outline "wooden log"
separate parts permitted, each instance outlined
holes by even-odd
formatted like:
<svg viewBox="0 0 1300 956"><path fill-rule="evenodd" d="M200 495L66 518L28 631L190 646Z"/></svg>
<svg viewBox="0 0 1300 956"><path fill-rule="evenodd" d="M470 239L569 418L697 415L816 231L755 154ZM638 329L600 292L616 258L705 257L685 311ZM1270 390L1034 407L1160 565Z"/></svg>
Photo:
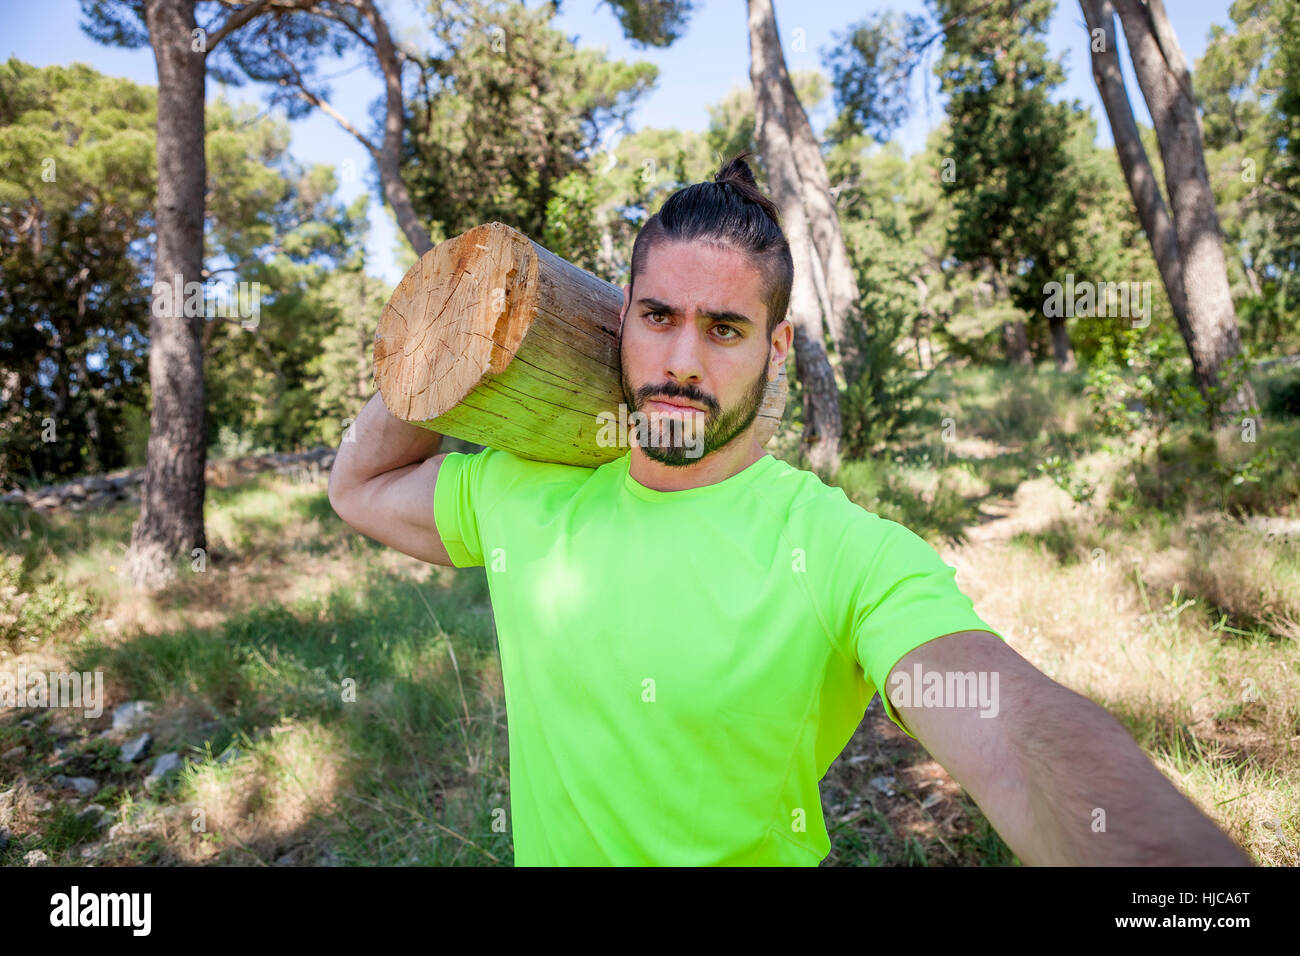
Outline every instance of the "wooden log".
<svg viewBox="0 0 1300 956"><path fill-rule="evenodd" d="M375 379L387 408L395 417L442 433L535 460L594 467L627 454L626 432L621 432L622 446L598 438L610 434L600 415L619 421L623 396L618 351L622 290L556 256L511 227L496 222L482 225L432 248L405 274L382 313L374 342ZM777 380L768 384L755 435L765 445L780 424L788 392L784 368Z"/></svg>

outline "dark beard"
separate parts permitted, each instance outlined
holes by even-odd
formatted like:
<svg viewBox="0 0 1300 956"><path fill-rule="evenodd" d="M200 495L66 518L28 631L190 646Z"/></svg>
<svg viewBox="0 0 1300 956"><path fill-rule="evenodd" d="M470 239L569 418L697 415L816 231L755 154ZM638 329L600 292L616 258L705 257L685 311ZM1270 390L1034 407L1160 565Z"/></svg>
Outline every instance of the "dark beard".
<svg viewBox="0 0 1300 956"><path fill-rule="evenodd" d="M687 467L701 461L710 454L726 446L750 427L760 410L768 382L766 357L752 385L740 403L715 419L714 403L698 396L687 394L683 396L683 390L653 386L643 387L636 396L629 389L620 331L619 347L621 380L625 404L630 410L649 415L642 407L652 396L665 395L671 398L685 397L709 406L704 432L703 447L699 456L692 456L684 438L688 435L689 421L661 418L659 433L661 440L670 439L659 446L649 443L641 448L647 457L671 467Z"/></svg>

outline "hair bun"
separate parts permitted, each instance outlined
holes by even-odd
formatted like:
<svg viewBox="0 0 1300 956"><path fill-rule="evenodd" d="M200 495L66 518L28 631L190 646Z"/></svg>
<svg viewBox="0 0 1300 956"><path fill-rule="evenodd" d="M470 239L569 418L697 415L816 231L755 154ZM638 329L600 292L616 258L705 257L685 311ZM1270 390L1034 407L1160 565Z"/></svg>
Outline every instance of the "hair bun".
<svg viewBox="0 0 1300 956"><path fill-rule="evenodd" d="M750 167L745 159L752 157L752 152L744 151L733 158L722 167L714 176L714 183L738 185L752 189L757 190L757 182Z"/></svg>
<svg viewBox="0 0 1300 956"><path fill-rule="evenodd" d="M772 200L763 194L746 159L754 155L749 151L743 151L728 162L714 175L714 183L730 187L744 200L757 205L779 228L780 216L778 208Z"/></svg>

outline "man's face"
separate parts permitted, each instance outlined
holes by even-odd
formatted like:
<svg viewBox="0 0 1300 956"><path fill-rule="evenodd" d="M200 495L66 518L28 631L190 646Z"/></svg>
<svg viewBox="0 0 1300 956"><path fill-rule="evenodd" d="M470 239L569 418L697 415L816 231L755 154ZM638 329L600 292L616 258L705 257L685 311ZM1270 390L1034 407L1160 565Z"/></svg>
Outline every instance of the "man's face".
<svg viewBox="0 0 1300 956"><path fill-rule="evenodd" d="M663 445L645 444L642 449L647 456L669 466L690 466L729 443L750 428L759 411L768 379L770 348L761 274L746 254L706 243L663 240L650 247L632 288L626 288L620 333L620 359L624 399L630 414L639 412L648 417ZM693 405L697 409L672 410L657 403L657 399Z"/></svg>

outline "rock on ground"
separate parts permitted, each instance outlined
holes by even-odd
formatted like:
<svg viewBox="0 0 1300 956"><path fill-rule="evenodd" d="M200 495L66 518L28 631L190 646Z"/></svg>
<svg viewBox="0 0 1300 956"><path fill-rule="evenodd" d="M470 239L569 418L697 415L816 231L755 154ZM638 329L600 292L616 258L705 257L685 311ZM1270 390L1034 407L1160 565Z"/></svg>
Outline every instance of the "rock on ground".
<svg viewBox="0 0 1300 956"><path fill-rule="evenodd" d="M147 732L121 746L121 759L126 762L131 763L137 762L145 755L151 746L153 741L152 735Z"/></svg>

